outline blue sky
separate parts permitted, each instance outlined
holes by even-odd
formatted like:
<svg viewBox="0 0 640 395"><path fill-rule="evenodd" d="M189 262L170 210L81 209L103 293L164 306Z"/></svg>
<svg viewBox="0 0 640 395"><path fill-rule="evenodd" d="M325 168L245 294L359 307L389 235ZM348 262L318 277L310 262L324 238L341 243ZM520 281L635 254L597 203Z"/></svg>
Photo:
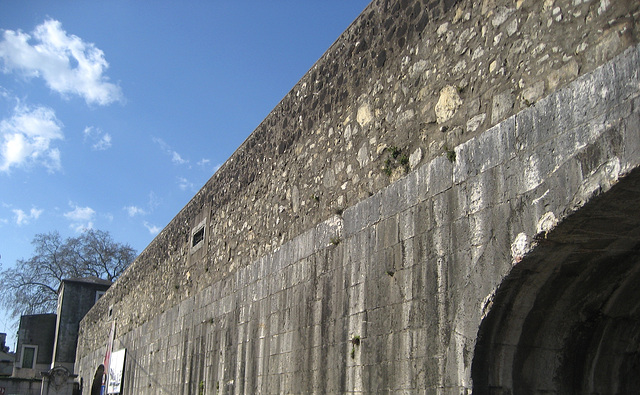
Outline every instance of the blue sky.
<svg viewBox="0 0 640 395"><path fill-rule="evenodd" d="M192 197L368 4L368 0L178 1L24 1L0 0L0 261L3 270L32 254L31 240L35 234L58 230L65 239L89 228L109 231L117 242L127 242L140 253ZM0 332L6 332L13 350L16 330L4 313L0 311Z"/></svg>

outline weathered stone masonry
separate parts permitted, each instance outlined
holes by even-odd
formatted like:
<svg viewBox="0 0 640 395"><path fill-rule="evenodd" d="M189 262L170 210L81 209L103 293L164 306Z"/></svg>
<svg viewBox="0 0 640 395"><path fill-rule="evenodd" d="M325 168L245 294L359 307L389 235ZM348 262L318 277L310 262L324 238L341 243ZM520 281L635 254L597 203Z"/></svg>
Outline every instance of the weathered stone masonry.
<svg viewBox="0 0 640 395"><path fill-rule="evenodd" d="M566 384L536 382L518 373L495 372L473 356L488 353L480 336L493 326L496 291L513 268L527 267L541 235L568 232L562 222L594 198L604 193L638 165L638 3L619 1L458 1L460 2L374 1L134 263L82 322L78 356L81 377L88 383L103 356L110 320L117 320L117 346L128 348L125 393L197 393L201 383L204 392L326 392L424 390L458 393L475 389L557 389ZM545 356L516 350L485 359L522 368L524 360ZM517 328L502 337L483 336L496 343L508 338L518 350ZM204 225L204 244L192 248L192 235ZM537 300L534 293L513 303L524 306ZM549 364L550 377L567 366Z"/></svg>

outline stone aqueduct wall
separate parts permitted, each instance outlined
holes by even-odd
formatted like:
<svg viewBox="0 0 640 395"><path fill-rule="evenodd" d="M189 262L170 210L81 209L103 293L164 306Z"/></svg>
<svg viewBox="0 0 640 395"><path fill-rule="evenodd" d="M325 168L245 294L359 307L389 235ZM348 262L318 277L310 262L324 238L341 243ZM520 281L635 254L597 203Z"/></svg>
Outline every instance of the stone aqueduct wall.
<svg viewBox="0 0 640 395"><path fill-rule="evenodd" d="M637 55L639 4L633 1L582 0L456 1L374 0L181 212L168 225L82 321L77 356L80 374L88 384L103 356L111 319L117 322L116 347L127 347L126 393L136 394L217 392L326 392L436 389L467 390L472 387L469 370L483 305L535 234L550 227L591 198L591 183L602 190L637 165L632 151L608 142L606 124L623 124L638 114L631 104L637 92ZM588 166L578 160L585 146L602 148ZM192 235L204 224L204 243L192 249ZM623 55L626 68L617 69L606 62ZM635 146L622 130L618 139Z"/></svg>

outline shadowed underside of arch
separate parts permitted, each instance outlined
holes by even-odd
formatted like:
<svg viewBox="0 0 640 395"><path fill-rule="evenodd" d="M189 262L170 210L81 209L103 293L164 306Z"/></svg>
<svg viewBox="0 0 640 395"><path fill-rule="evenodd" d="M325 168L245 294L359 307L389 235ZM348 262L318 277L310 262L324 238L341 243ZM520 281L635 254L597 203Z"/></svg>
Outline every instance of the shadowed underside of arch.
<svg viewBox="0 0 640 395"><path fill-rule="evenodd" d="M640 269L640 171L636 170L623 179L610 190L602 194L564 221L537 243L536 247L514 268L496 292L490 312L480 326L472 368L474 394L519 394L542 393L574 394L601 393L631 393L640 387Z"/></svg>

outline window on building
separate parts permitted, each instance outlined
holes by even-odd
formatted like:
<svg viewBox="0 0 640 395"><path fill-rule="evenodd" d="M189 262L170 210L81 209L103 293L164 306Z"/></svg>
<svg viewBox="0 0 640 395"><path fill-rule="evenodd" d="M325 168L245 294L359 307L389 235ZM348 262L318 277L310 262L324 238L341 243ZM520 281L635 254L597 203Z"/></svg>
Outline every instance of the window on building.
<svg viewBox="0 0 640 395"><path fill-rule="evenodd" d="M192 245L192 247L194 247L198 244L204 240L204 227L195 232L193 236Z"/></svg>
<svg viewBox="0 0 640 395"><path fill-rule="evenodd" d="M203 220L194 227L191 233L191 253L193 253L200 249L204 243L206 226L206 220L207 219Z"/></svg>
<svg viewBox="0 0 640 395"><path fill-rule="evenodd" d="M31 345L23 345L22 349L21 358L21 368L34 369L35 365L37 353L37 346Z"/></svg>
<svg viewBox="0 0 640 395"><path fill-rule="evenodd" d="M105 293L105 291L96 291L95 299L94 303L96 303L100 297L102 297Z"/></svg>

